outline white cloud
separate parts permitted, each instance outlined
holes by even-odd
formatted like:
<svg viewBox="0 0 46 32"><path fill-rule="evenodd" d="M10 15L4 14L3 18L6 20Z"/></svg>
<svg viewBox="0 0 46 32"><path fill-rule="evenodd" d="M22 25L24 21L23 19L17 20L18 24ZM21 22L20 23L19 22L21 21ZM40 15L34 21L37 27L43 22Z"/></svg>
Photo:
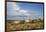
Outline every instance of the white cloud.
<svg viewBox="0 0 46 32"><path fill-rule="evenodd" d="M26 10L20 10L20 12L24 13L28 13L27 12Z"/></svg>
<svg viewBox="0 0 46 32"><path fill-rule="evenodd" d="M10 2L8 2L7 5L8 8L7 9L8 13L7 14L11 16L14 15L12 16L21 15L28 15L28 11L26 10L21 10L18 4L17 6L16 3L12 2L14 3Z"/></svg>
<svg viewBox="0 0 46 32"><path fill-rule="evenodd" d="M17 15L24 16L29 16L27 17L31 16L29 17L33 18L35 17L38 18L38 16L39 14L35 11L28 11L23 9L22 11L21 7L14 2L7 2L7 13L8 17L11 16L19 16ZM14 18L7 18L10 19L16 19ZM39 16L39 17L40 17L41 16ZM37 17L36 17L36 16L37 16Z"/></svg>

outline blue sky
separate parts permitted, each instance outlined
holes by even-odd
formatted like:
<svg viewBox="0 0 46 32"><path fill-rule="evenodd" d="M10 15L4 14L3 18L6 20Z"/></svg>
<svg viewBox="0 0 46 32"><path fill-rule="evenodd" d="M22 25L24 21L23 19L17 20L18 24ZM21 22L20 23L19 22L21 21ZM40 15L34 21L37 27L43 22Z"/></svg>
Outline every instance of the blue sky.
<svg viewBox="0 0 46 32"><path fill-rule="evenodd" d="M41 18L42 20L43 16L43 4L38 4L26 3L21 3L11 2L7 2L7 19L13 20L18 19L27 19L31 18L32 19L36 19ZM20 18L20 16L21 16L21 17Z"/></svg>

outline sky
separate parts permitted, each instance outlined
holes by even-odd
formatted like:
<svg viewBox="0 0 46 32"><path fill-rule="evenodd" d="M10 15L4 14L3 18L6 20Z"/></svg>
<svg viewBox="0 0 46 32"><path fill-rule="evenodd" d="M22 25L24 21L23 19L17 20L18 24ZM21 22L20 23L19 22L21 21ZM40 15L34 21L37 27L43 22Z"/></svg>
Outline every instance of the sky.
<svg viewBox="0 0 46 32"><path fill-rule="evenodd" d="M24 3L12 2L7 2L7 19L10 20L18 20L22 19L20 20L27 19L36 19L40 18L43 19L43 4L39 4L29 3Z"/></svg>

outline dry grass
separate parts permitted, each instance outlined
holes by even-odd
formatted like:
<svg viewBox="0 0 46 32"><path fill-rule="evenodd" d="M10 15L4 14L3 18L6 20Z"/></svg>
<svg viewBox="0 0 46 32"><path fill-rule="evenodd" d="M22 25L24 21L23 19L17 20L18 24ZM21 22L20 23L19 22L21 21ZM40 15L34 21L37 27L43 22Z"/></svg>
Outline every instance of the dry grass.
<svg viewBox="0 0 46 32"><path fill-rule="evenodd" d="M43 20L38 21L32 22L33 21L28 22L22 21L24 22L20 21L20 23L14 23L14 21L7 21L7 31L16 31L27 30L31 30L35 29L33 30L38 29L43 29L44 27L43 28L44 25Z"/></svg>

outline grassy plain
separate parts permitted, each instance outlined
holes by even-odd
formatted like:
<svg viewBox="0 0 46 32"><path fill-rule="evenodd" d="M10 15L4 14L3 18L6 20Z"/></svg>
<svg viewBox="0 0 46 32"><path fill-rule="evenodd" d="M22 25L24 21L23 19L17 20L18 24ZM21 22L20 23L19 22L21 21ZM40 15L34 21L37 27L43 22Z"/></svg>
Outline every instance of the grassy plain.
<svg viewBox="0 0 46 32"><path fill-rule="evenodd" d="M40 19L37 19L33 20L28 21L30 22L25 22L25 20L21 20L17 22L17 20L7 20L7 24L5 25L7 25L6 29L7 27L7 32L10 31L19 31L30 30L35 30L44 29L44 21Z"/></svg>

